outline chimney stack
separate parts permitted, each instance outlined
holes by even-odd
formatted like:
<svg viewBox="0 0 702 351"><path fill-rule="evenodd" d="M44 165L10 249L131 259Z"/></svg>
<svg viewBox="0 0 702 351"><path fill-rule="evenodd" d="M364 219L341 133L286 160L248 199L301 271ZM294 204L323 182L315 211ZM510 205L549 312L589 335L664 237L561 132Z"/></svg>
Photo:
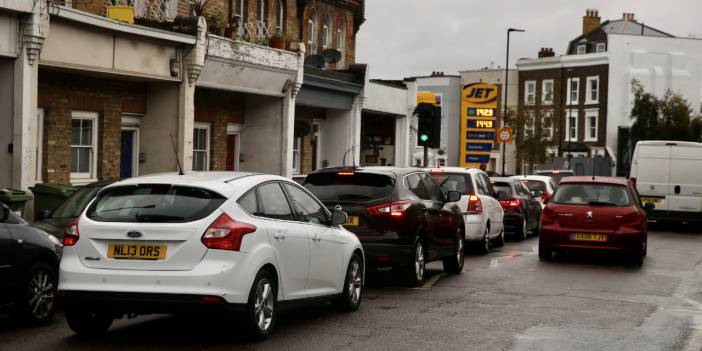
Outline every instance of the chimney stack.
<svg viewBox="0 0 702 351"><path fill-rule="evenodd" d="M583 34L588 33L600 27L601 23L601 19L599 16L599 11L595 9L587 9L586 14L583 18Z"/></svg>
<svg viewBox="0 0 702 351"><path fill-rule="evenodd" d="M552 48L541 48L539 52L538 53L538 58L553 57L555 56L555 54Z"/></svg>
<svg viewBox="0 0 702 351"><path fill-rule="evenodd" d="M626 20L634 22L636 21L635 18L635 14L633 13L623 13L622 18L624 20Z"/></svg>

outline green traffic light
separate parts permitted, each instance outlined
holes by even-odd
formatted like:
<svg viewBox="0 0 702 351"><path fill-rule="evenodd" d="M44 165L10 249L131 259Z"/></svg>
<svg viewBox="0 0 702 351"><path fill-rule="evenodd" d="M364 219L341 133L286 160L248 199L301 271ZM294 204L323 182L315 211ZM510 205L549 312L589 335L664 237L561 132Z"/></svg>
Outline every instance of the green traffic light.
<svg viewBox="0 0 702 351"><path fill-rule="evenodd" d="M421 134L423 135L420 135L420 140L423 142L425 142L429 140L429 136L425 134Z"/></svg>

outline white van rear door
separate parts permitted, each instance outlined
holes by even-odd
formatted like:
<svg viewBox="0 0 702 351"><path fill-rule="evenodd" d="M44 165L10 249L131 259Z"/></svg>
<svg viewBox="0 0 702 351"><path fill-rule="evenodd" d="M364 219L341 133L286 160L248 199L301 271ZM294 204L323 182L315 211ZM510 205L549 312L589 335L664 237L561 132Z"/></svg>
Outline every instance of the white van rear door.
<svg viewBox="0 0 702 351"><path fill-rule="evenodd" d="M702 212L702 176L702 153L700 148L679 146L672 146L671 154L670 179L670 191L668 209L670 211L695 212Z"/></svg>
<svg viewBox="0 0 702 351"><path fill-rule="evenodd" d="M640 194L642 202L651 202L655 204L656 210L661 211L668 211L668 205L667 196L673 192L670 186L670 166L671 146L665 145L652 145L640 144L638 148L633 167L637 167L636 178L636 187Z"/></svg>

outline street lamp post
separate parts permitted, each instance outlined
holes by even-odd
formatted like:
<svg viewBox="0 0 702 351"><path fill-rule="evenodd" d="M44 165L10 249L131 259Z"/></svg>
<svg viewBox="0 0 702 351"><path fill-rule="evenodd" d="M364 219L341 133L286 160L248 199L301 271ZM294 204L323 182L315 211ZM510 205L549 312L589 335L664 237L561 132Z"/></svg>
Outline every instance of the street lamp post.
<svg viewBox="0 0 702 351"><path fill-rule="evenodd" d="M507 118L508 94L508 87L509 65L510 39L511 32L525 32L525 30L517 29L513 28L509 28L507 31L506 58L505 73L504 86L503 84L504 93L503 108L504 112L502 117L503 121L502 125L505 127ZM502 143L502 176L506 175L505 169L506 155L506 143Z"/></svg>

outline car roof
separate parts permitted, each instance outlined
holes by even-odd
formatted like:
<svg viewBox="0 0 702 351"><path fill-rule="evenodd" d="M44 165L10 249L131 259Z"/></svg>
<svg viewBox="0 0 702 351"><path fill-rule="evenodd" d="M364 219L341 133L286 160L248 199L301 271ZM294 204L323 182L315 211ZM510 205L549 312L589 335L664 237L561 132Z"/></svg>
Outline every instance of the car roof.
<svg viewBox="0 0 702 351"><path fill-rule="evenodd" d="M571 183L583 183L602 184L627 185L629 184L630 180L625 178L610 177L594 176L572 176L564 178L559 182L559 186L564 184Z"/></svg>
<svg viewBox="0 0 702 351"><path fill-rule="evenodd" d="M235 193L235 189L232 185L236 180L249 177L257 177L266 178L270 180L289 180L288 178L272 175L244 172L186 172L182 176L175 172L165 173L147 175L130 178L110 184L107 188L126 185L147 184L167 184L191 186L195 186L213 191L230 198Z"/></svg>
<svg viewBox="0 0 702 351"><path fill-rule="evenodd" d="M637 145L661 146L674 146L685 147L702 148L702 143L685 141L674 141L652 140L645 141L641 141L637 142Z"/></svg>
<svg viewBox="0 0 702 351"><path fill-rule="evenodd" d="M490 177L491 182L502 182L511 183L518 182L519 180L515 178L509 177Z"/></svg>
<svg viewBox="0 0 702 351"><path fill-rule="evenodd" d="M533 173L546 172L551 172L551 173L555 172L564 173L564 172L569 173L573 173L574 175L574 171L569 169L546 169L542 170L534 170Z"/></svg>
<svg viewBox="0 0 702 351"><path fill-rule="evenodd" d="M535 175L519 175L515 176L512 176L512 178L522 180L535 180L542 181L547 183L554 180L553 179L553 178L549 176Z"/></svg>
<svg viewBox="0 0 702 351"><path fill-rule="evenodd" d="M450 173L473 174L484 173L486 173L478 168L473 168L451 167L436 167L434 168L427 168L427 170L431 173L443 172Z"/></svg>
<svg viewBox="0 0 702 351"><path fill-rule="evenodd" d="M383 166L358 166L353 168L354 174L355 173L364 173L371 174L390 175L396 177L401 177L407 174L417 172L425 172L426 169L419 168L405 167ZM324 168L313 172L309 175L315 174L324 173L334 173L345 170L348 171L353 167L349 166L347 167L334 167Z"/></svg>

